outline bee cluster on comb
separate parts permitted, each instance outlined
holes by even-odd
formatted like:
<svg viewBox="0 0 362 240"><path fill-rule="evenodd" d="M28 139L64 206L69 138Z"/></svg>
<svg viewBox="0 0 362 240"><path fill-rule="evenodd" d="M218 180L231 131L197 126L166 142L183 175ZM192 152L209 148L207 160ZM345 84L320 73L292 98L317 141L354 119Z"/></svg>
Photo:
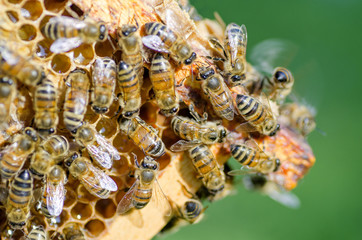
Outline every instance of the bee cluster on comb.
<svg viewBox="0 0 362 240"><path fill-rule="evenodd" d="M297 207L298 201L290 192L314 163L315 158L304 137L315 128L314 114L299 103L283 103L292 88L294 79L290 71L280 66L265 76L246 61L247 37L246 26L233 23L226 26L221 22L203 19L187 1L160 0L96 1L74 0L0 0L0 171L1 175L0 220L1 237L5 239L17 239L23 236L32 239L109 239L113 237L129 239L150 239L172 219L192 223L199 221L204 211L201 200L217 200L227 195L233 187L233 176L245 174L244 181L247 188L257 190L290 207ZM241 165L241 169L231 170L226 163L232 155Z"/></svg>

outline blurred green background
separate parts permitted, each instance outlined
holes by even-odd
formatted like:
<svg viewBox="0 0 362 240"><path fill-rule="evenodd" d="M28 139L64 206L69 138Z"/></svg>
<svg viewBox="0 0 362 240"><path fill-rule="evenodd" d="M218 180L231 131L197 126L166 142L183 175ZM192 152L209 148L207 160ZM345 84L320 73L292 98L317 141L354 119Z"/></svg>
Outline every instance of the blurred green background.
<svg viewBox="0 0 362 240"><path fill-rule="evenodd" d="M213 12L217 10L226 23L234 22L246 25L248 32L248 50L261 41L271 38L280 38L292 41L300 48L298 54L289 67L296 76L295 91L318 110L317 119L318 127L328 134L324 136L315 131L307 138L316 155L316 164L293 192L298 195L302 203L300 209L294 210L286 208L266 197L254 192L249 192L240 185L236 195L230 196L209 206L206 212L206 218L198 224L186 227L174 234L159 239L177 240L182 239L194 240L206 239L210 240L217 239L362 239L362 143L361 139L362 107L362 70L362 0L305 0L301 1L263 0L246 1L234 0L190 0L203 17L213 18Z"/></svg>

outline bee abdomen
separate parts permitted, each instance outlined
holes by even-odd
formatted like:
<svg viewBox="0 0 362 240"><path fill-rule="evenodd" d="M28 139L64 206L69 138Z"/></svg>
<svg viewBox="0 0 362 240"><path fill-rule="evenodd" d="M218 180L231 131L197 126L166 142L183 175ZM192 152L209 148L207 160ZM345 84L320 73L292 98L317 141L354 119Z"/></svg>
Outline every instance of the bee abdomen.
<svg viewBox="0 0 362 240"><path fill-rule="evenodd" d="M152 195L152 188L148 189L137 189L135 193L134 192L133 202L136 209L140 209L144 207L148 204L151 199Z"/></svg>
<svg viewBox="0 0 362 240"><path fill-rule="evenodd" d="M32 196L33 180L31 175L29 171L27 170L23 170L16 176L11 184L10 190L9 193L9 204L15 207L19 208L28 206L30 202Z"/></svg>

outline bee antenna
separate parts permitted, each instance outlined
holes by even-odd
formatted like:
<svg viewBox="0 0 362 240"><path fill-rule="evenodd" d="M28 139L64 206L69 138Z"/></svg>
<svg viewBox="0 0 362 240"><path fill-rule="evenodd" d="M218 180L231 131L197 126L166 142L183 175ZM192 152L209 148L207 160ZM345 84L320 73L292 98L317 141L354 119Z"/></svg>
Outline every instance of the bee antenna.
<svg viewBox="0 0 362 240"><path fill-rule="evenodd" d="M132 151L133 158L134 156L134 161L137 167L140 168L139 161L138 163L137 155L133 152Z"/></svg>

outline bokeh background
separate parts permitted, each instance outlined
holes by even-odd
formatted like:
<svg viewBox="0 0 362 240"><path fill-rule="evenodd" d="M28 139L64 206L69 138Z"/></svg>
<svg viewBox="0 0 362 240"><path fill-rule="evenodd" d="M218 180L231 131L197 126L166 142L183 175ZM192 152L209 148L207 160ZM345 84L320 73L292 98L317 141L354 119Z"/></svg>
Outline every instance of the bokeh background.
<svg viewBox="0 0 362 240"><path fill-rule="evenodd" d="M318 127L325 132L326 137L316 131L307 138L316 155L316 164L293 192L300 198L302 205L298 210L289 209L255 192L249 192L240 184L236 195L230 196L209 206L206 212L206 218L198 224L186 227L175 233L158 239L178 240L225 239L356 239L362 239L362 126L362 0L305 0L301 1L263 0L190 0L203 17L213 18L213 12L217 10L226 23L234 22L246 25L248 32L248 51L261 41L272 38L281 38L294 42L300 50L289 66L296 79L294 91L318 110L317 119Z"/></svg>

